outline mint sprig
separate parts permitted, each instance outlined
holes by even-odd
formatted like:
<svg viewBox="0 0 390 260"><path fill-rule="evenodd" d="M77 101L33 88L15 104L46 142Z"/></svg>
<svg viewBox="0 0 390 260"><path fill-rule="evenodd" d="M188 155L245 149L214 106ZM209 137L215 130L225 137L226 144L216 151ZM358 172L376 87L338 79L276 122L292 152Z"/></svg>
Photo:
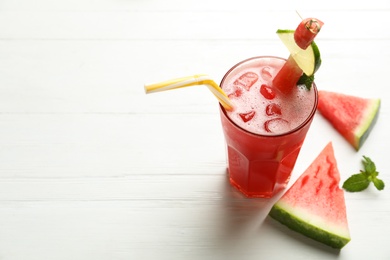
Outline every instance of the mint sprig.
<svg viewBox="0 0 390 260"><path fill-rule="evenodd" d="M308 89L306 90L310 90L314 81L314 74L310 76L307 76L304 72L301 77L299 79L297 83L297 85L301 85L303 84Z"/></svg>
<svg viewBox="0 0 390 260"><path fill-rule="evenodd" d="M385 186L384 182L380 179L377 177L379 173L376 169L375 163L368 157L364 156L363 155L362 165L363 163L364 170L360 170L360 173L354 174L351 176L344 182L342 187L347 191L352 192L358 192L364 190L368 187L371 182L373 182L374 186L379 190L383 190Z"/></svg>

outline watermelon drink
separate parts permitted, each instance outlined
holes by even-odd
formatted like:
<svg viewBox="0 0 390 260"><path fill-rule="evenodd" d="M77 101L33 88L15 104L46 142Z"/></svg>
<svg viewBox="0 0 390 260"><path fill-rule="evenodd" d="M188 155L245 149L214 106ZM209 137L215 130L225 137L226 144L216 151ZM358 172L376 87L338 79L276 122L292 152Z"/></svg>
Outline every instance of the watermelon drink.
<svg viewBox="0 0 390 260"><path fill-rule="evenodd" d="M320 30L323 23L316 18L309 18L301 21L296 30L277 30L277 34L289 51L291 55L286 59L270 56L255 57L242 61L230 69L223 78L220 85L204 74L199 74L187 77L173 79L145 86L145 92L150 93L192 86L206 85L209 89L220 102L220 115L227 146L228 167L230 182L248 197L262 197L269 198L284 188L287 184L299 153L317 108L318 98L318 92L314 82L314 74L320 66L321 62L319 50L313 39Z"/></svg>
<svg viewBox="0 0 390 260"><path fill-rule="evenodd" d="M228 168L230 183L248 197L262 197L269 198L285 187L289 180L292 171L317 107L318 99L318 93L314 83L312 90L308 90L303 86L298 86L286 95L274 87L272 83L275 76L287 60L278 57L262 56L245 60L239 63L229 70L223 78L220 85L235 105L235 110L228 111L221 106L220 112L223 129L227 146Z"/></svg>

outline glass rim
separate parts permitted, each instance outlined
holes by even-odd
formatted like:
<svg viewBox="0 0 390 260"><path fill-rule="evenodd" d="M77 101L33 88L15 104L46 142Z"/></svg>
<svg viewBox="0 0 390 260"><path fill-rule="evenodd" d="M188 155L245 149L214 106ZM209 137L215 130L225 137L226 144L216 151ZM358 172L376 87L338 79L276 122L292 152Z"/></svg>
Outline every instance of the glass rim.
<svg viewBox="0 0 390 260"><path fill-rule="evenodd" d="M281 133L277 134L263 134L255 133L245 129L238 125L228 116L226 111L224 107L219 103L220 109L224 115L229 121L231 123L237 128L246 133L254 136L271 138L276 137L280 137L292 134L299 131L305 126L313 119L315 114L317 110L318 102L318 90L316 86L315 82L313 82L312 89L315 95L314 102L312 109L310 113L304 121L296 127L286 132ZM223 77L219 86L222 86L227 76L236 68L242 64L249 61L257 59L265 59L263 58L286 60L285 58L274 56L255 56L241 61L236 64L227 71Z"/></svg>

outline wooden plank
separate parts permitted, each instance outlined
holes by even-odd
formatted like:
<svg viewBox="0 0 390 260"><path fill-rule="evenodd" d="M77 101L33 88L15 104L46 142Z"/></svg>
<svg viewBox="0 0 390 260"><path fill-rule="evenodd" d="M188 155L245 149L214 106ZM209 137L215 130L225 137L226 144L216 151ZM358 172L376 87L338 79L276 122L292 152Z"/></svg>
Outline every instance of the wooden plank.
<svg viewBox="0 0 390 260"><path fill-rule="evenodd" d="M209 39L220 40L243 39L249 40L274 39L274 34L277 28L292 29L290 25L299 22L299 18L294 11L286 11L270 12L266 10L241 12L229 11L225 12L211 11L205 11L193 12L193 10L185 11L159 12L134 11L122 12L89 12L85 11L53 12L3 11L0 16L0 39L15 40L92 40L128 39L147 40L192 40ZM383 9L379 13L362 10L349 11L347 21L345 12L323 11L307 11L308 15L320 18L327 22L321 34L323 39L347 39L351 40L372 39L389 39L389 32L383 29L382 25L390 23L390 9ZM218 13L218 19L215 18Z"/></svg>
<svg viewBox="0 0 390 260"><path fill-rule="evenodd" d="M341 1L335 4L327 2L316 2L314 5L312 1L305 0L294 3L288 0L282 1L269 1L265 3L258 4L256 0L243 0L239 3L227 1L222 3L217 1L189 0L184 2L179 0L170 0L163 2L157 0L145 1L118 1L96 0L69 0L65 2L55 2L48 0L37 0L33 3L29 1L19 0L2 0L2 10L13 11L44 11L49 12L62 11L107 11L114 12L135 11L161 12L178 11L188 11L192 10L193 12L208 11L222 12L226 11L247 12L274 11L293 11L297 10L301 11L312 10L343 11L365 10L378 11L388 9L390 5L387 0L378 0L370 1L369 5L363 1L357 1L352 4L345 1Z"/></svg>
<svg viewBox="0 0 390 260"><path fill-rule="evenodd" d="M208 73L218 84L226 71L237 62L252 56L263 55L289 56L286 49L279 41L202 41L198 42L174 41L53 41L0 41L1 54L0 73L0 112L5 113L161 113L215 113L218 105L213 95L204 87L196 87L145 95L143 84L184 76L202 73ZM317 44L320 46L323 64L316 76L318 87L325 90L337 90L341 89L345 92L363 96L373 96L372 87L380 88L384 81L377 75L386 75L387 71L386 63L390 56L390 40L374 41L343 41L339 40L331 41L320 39Z"/></svg>
<svg viewBox="0 0 390 260"><path fill-rule="evenodd" d="M108 177L151 174L181 174L185 175L220 174L225 171L225 148L218 114L189 116L167 115L117 115L113 114L93 115L61 115L0 115L0 157L2 161L0 166L1 178L45 178L56 177L60 178L91 177Z"/></svg>

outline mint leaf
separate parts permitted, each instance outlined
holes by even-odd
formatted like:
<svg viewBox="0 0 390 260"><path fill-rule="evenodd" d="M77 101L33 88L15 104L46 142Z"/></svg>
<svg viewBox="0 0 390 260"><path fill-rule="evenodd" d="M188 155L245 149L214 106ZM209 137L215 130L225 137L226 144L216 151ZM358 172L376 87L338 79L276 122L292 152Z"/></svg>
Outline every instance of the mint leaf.
<svg viewBox="0 0 390 260"><path fill-rule="evenodd" d="M342 187L346 190L350 192L356 192L364 190L369 186L370 182L367 177L363 174L361 173L357 173L359 174L355 174L350 177L344 182Z"/></svg>
<svg viewBox="0 0 390 260"><path fill-rule="evenodd" d="M360 173L356 174L354 174L345 181L342 187L347 191L352 192L356 192L364 190L369 186L370 182L373 182L374 186L379 190L383 190L385 186L384 182L381 179L377 178L379 172L377 172L375 163L368 157L364 156L363 155L362 165L363 163L364 170L360 170Z"/></svg>
<svg viewBox="0 0 390 260"><path fill-rule="evenodd" d="M375 172L376 172L376 167L374 163L369 157L363 156L364 159L362 161L363 167L364 165L365 172L371 175L372 174Z"/></svg>
<svg viewBox="0 0 390 260"><path fill-rule="evenodd" d="M309 90L310 90L314 81L314 74L310 76L307 76L307 75L303 73L299 80L298 79L297 85L305 85L305 87Z"/></svg>
<svg viewBox="0 0 390 260"><path fill-rule="evenodd" d="M384 182L381 180L377 178L375 178L371 181L373 181L375 187L379 190L383 190L385 186Z"/></svg>

